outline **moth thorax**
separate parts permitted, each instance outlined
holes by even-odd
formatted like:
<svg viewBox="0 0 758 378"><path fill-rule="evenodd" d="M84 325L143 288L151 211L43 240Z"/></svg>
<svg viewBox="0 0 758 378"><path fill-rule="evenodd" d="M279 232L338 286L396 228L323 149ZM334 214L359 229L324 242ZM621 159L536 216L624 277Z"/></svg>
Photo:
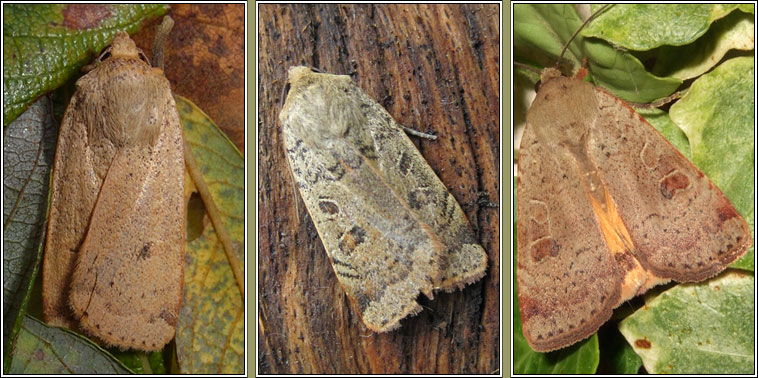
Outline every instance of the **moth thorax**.
<svg viewBox="0 0 758 378"><path fill-rule="evenodd" d="M352 129L365 127L367 121L359 102L356 98L347 96L342 93L335 93L341 88L317 83L302 93L294 102L293 110L287 112L286 123L292 127L294 132L310 144L322 148L327 148L335 141L342 141Z"/></svg>
<svg viewBox="0 0 758 378"><path fill-rule="evenodd" d="M597 101L594 88L590 85L574 79L563 77L557 77L544 82L527 116L527 121L533 126L540 139L567 146L583 146L587 139L589 133L597 119L598 112L597 107ZM570 103L566 107L559 99L569 99Z"/></svg>
<svg viewBox="0 0 758 378"><path fill-rule="evenodd" d="M148 143L152 145L156 142L166 118L167 108L166 92L168 88L164 85L165 79L156 75L132 75L128 70L117 75L113 76L111 80L101 83L102 87L101 91L88 99L98 118L95 122L89 122L90 127L98 130L90 130L91 134L99 134L112 141L114 145L124 146L136 143Z"/></svg>

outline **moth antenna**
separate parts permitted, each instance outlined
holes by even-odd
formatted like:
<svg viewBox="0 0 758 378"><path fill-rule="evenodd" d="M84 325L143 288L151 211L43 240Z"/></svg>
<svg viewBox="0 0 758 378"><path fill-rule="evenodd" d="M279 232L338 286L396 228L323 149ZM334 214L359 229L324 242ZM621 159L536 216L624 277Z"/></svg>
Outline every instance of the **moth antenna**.
<svg viewBox="0 0 758 378"><path fill-rule="evenodd" d="M590 16L575 32L567 42L564 47L559 57L558 62L561 61L566 50L573 40L584 27L598 15L605 10L608 6L613 4L606 4L601 8Z"/></svg>
<svg viewBox="0 0 758 378"><path fill-rule="evenodd" d="M542 72L540 70L530 66L529 65L517 62L513 62L515 66L517 66L526 69L535 73L538 75Z"/></svg>
<svg viewBox="0 0 758 378"><path fill-rule="evenodd" d="M164 17L162 22L157 29L152 48L153 56L153 66L163 70L166 41L167 41L168 35L173 27L174 23L173 19L168 15Z"/></svg>

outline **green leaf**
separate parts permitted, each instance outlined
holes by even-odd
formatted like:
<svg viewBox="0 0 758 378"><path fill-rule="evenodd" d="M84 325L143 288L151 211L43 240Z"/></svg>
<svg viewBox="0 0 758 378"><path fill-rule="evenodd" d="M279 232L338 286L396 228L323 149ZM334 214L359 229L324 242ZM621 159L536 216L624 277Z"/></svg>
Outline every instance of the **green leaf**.
<svg viewBox="0 0 758 378"><path fill-rule="evenodd" d="M659 76L684 80L698 76L715 66L730 49L752 50L754 43L754 28L753 17L743 12L737 11L738 5L686 4L617 4L608 8L587 26L582 33L585 37L598 37L619 48L637 51L645 51L659 49L645 54L634 53L639 57L656 63L650 73ZM600 8L600 4L593 6L593 12Z"/></svg>
<svg viewBox="0 0 758 378"><path fill-rule="evenodd" d="M630 53L622 53L602 41L595 39L589 39L585 45L586 56L588 60L589 71L596 86L606 88L623 100L643 103L666 97L674 92L681 85L681 80L674 78L666 78L658 77L646 71L639 59Z"/></svg>
<svg viewBox="0 0 758 378"><path fill-rule="evenodd" d="M27 315L23 319L20 332L14 345L13 356L9 371L10 374L128 374L132 373L115 358L93 343L63 328L51 327Z"/></svg>
<svg viewBox="0 0 758 378"><path fill-rule="evenodd" d="M178 322L176 340L178 361L182 372L195 374L228 373L244 373L244 303L225 254L212 226L208 222L202 234L187 244L184 284L184 299ZM176 96L177 109L184 127L185 139L192 149L193 154L202 167L203 174L216 204L223 217L222 221L233 241L239 259L244 262L244 160L236 148L205 114L187 99Z"/></svg>
<svg viewBox="0 0 758 378"><path fill-rule="evenodd" d="M165 360L163 351L147 352L136 351L132 350L122 351L116 348L110 348L106 350L117 358L121 363L136 374L166 374Z"/></svg>
<svg viewBox="0 0 758 378"><path fill-rule="evenodd" d="M615 370L614 374L637 374L642 366L642 360L628 344L624 343L616 343L609 345L609 348L613 350L613 354L609 358L610 361Z"/></svg>
<svg viewBox="0 0 758 378"><path fill-rule="evenodd" d="M739 6L738 4L738 9L745 13L754 14L755 14L755 4L740 4Z"/></svg>
<svg viewBox="0 0 758 378"><path fill-rule="evenodd" d="M684 80L696 77L708 71L721 61L724 56L731 50L750 50L754 49L755 26L752 15L736 11L731 13L726 17L713 23L707 33L692 43L681 46L661 46L655 65L652 69L653 73L660 76L670 76Z"/></svg>
<svg viewBox="0 0 758 378"><path fill-rule="evenodd" d="M572 6L548 4L515 4L513 9L514 31L514 58L516 62L534 64L540 67L555 66L566 43L583 22ZM581 52L577 46L581 45L583 38L578 35L574 43L570 46L563 57L563 61L572 63L574 67L579 67L582 57Z"/></svg>
<svg viewBox="0 0 758 378"><path fill-rule="evenodd" d="M30 297L31 288L38 270L44 238L44 228L47 212L47 196L49 189L49 176L54 153L58 128L51 116L52 107L49 99L45 97L34 103L26 113L13 122L4 130L3 161L4 198L3 221L3 295L3 339L5 343L5 369L9 366L10 341L14 339L19 328Z"/></svg>
<svg viewBox="0 0 758 378"><path fill-rule="evenodd" d="M598 37L622 48L639 51L645 51L665 45L678 46L689 44L704 35L712 22L724 16L737 7L736 5L684 4L617 4L608 8L584 29L583 35L587 37Z"/></svg>
<svg viewBox="0 0 758 378"><path fill-rule="evenodd" d="M670 143L686 157L691 160L692 158L692 154L689 142L686 135L671 119L668 113L656 108L651 109L635 109L636 112L644 117L646 121L662 134L666 140Z"/></svg>
<svg viewBox="0 0 758 378"><path fill-rule="evenodd" d="M598 370L598 374L637 374L642 366L642 361L631 346L627 343L623 336L618 330L618 315L623 313L623 317L630 315L631 313L629 304L625 304L615 310L614 314L609 322L602 326L598 332L598 343L602 346L600 349L600 363Z"/></svg>
<svg viewBox="0 0 758 378"><path fill-rule="evenodd" d="M647 102L668 96L681 84L681 80L674 78L661 78L648 73L638 58L629 53L618 50L605 41L595 38L585 38L583 30L570 44L563 59L572 65L574 69L578 68L582 59L586 57L589 71L595 84L609 90L624 100L638 102ZM515 4L514 9L514 58L517 62L534 64L541 68L555 65L561 50L570 38L579 28L583 22L578 16L573 6L562 4Z"/></svg>
<svg viewBox="0 0 758 378"><path fill-rule="evenodd" d="M642 358L646 370L651 373L696 374L754 374L754 322L745 319L753 319L754 299L754 280L752 276L736 270L729 270L721 275L701 284L688 284L678 285L651 300L642 308L620 323L619 328L629 343Z"/></svg>
<svg viewBox="0 0 758 378"><path fill-rule="evenodd" d="M131 33L136 31L146 19L155 18L165 13L168 9L166 5L152 4L140 4L134 5L112 4L101 5L93 4L8 4L3 6L4 14L3 27L4 127L19 115L34 101L40 96L58 87L75 76L83 65L91 62L95 56L107 45L117 31L125 30Z"/></svg>
<svg viewBox="0 0 758 378"><path fill-rule="evenodd" d="M513 373L518 374L593 374L597 368L599 360L598 338L596 334L585 340L566 348L547 353L540 353L531 349L523 335L518 300L517 280L515 271L517 264L517 241L514 232L513 273L513 296L514 300L513 307Z"/></svg>
<svg viewBox="0 0 758 378"><path fill-rule="evenodd" d="M754 159L755 155L754 82L754 59L747 57L728 60L709 73L695 81L685 96L670 108L670 117L686 134L691 144L693 161L725 194L751 227L751 234L755 235L755 189L753 184L755 172ZM732 266L750 270L754 270L754 247L751 247L746 255Z"/></svg>

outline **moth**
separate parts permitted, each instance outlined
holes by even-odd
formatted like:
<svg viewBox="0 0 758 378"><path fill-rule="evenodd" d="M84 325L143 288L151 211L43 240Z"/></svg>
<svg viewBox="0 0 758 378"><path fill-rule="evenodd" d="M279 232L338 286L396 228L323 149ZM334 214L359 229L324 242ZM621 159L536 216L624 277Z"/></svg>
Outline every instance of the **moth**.
<svg viewBox="0 0 758 378"><path fill-rule="evenodd" d="M628 105L609 92L582 81L582 76L564 77L555 68L546 68L541 75L541 86L527 114L527 121L520 147L518 170L518 298L524 336L533 350L545 352L568 346L592 335L607 320L618 305L658 284L670 281L695 282L714 276L744 254L753 243L748 225L721 191L710 180Z"/></svg>
<svg viewBox="0 0 758 378"><path fill-rule="evenodd" d="M279 116L287 159L301 196L315 225L339 282L360 311L365 325L376 332L386 332L399 327L399 320L422 310L416 299L420 292L432 299L434 290L453 291L477 280L486 272L486 254L479 244L460 206L439 180L401 128L384 109L370 98L346 76L312 72L309 67L290 67L288 74L289 91Z"/></svg>
<svg viewBox="0 0 758 378"><path fill-rule="evenodd" d="M124 32L120 32L98 58L94 68L76 82L76 90L65 112L60 130L52 176L49 220L43 266L43 309L45 320L50 324L79 330L109 345L149 351L160 349L173 338L181 301L184 258L184 167L182 131L170 86L161 69L151 67L145 55Z"/></svg>

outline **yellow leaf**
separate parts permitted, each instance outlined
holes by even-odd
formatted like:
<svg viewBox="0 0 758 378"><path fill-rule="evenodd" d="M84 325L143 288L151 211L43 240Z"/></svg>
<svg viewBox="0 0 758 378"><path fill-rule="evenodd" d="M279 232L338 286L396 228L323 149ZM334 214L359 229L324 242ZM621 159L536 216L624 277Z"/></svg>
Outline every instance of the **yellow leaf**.
<svg viewBox="0 0 758 378"><path fill-rule="evenodd" d="M208 374L217 373L233 373L240 374L244 372L244 302L227 257L210 221L203 221L204 229L197 237L187 239L183 302L177 326L176 342L178 362L182 373ZM231 238L234 251L239 262L244 264L244 158L228 139L205 114L187 99L176 96L176 104L184 130L185 140L190 147L215 204L221 215L221 223ZM197 206L190 206L190 211L197 211Z"/></svg>

